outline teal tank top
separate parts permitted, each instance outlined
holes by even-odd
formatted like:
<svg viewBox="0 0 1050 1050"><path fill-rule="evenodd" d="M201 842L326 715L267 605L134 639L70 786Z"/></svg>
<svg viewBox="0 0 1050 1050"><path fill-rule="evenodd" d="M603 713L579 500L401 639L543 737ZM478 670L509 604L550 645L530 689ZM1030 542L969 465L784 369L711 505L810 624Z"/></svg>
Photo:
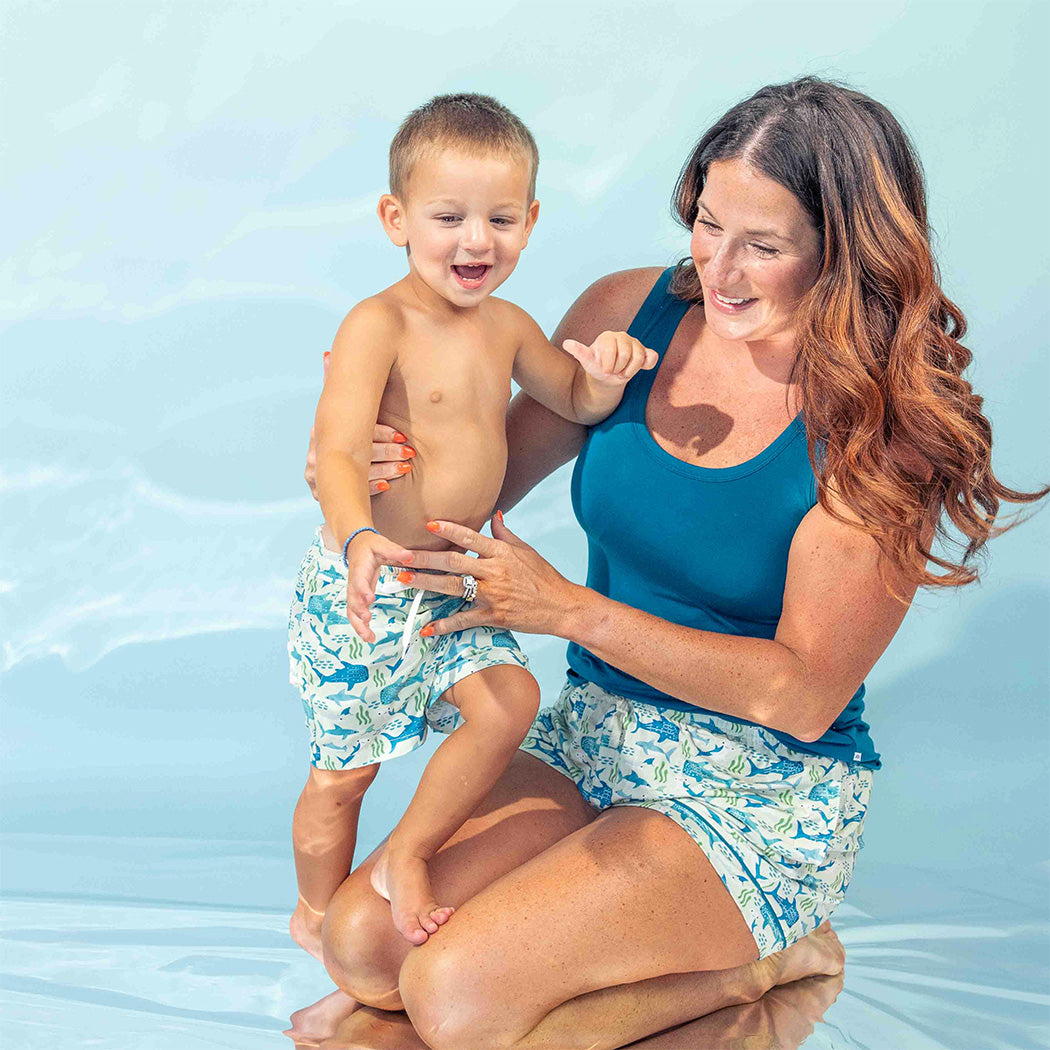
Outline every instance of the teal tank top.
<svg viewBox="0 0 1050 1050"><path fill-rule="evenodd" d="M808 456L805 426L800 415L758 456L728 468L708 468L683 462L663 449L650 435L644 418L648 396L672 336L691 304L669 295L672 267L661 275L630 326L630 333L661 356L656 368L638 373L627 385L620 405L606 420L590 428L574 469L571 491L574 512L588 539L588 587L610 598L675 623L712 632L773 639L781 613L790 543L801 520L816 503L816 481ZM799 751L824 755L876 769L881 765L863 720L865 688L863 684L819 741L807 742L765 727L783 742ZM568 645L569 678L587 680L611 692L660 707L696 711L698 706L681 701L610 665L576 643Z"/></svg>

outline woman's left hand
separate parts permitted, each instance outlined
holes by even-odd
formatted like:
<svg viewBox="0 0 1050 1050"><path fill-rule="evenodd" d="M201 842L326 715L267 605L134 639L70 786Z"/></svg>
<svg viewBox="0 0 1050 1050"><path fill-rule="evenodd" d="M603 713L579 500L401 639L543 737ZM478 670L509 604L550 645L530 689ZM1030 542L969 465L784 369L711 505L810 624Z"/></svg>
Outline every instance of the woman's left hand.
<svg viewBox="0 0 1050 1050"><path fill-rule="evenodd" d="M478 581L475 600L452 616L431 622L420 632L426 636L440 635L475 626L486 625L531 633L562 635L563 627L568 621L579 587L567 580L531 547L511 532L498 513L491 521L492 539L459 524L443 521L428 522L428 529L459 547L477 554L477 559L455 551L414 551L411 567L400 574L399 579L417 588L457 596L464 593L463 575L471 575ZM425 572L420 569L440 570L453 575Z"/></svg>

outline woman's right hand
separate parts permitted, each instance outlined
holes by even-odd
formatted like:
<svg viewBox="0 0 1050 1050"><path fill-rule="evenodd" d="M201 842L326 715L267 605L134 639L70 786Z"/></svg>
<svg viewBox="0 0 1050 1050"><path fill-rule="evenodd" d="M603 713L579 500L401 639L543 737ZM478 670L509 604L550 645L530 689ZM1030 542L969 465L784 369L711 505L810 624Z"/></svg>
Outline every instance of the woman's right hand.
<svg viewBox="0 0 1050 1050"><path fill-rule="evenodd" d="M386 425L376 424L374 428L371 461L369 472L369 495L374 496L389 489L391 481L404 476L412 470L411 458L416 453L406 442L406 436ZM316 454L315 429L311 426L310 439L304 476L314 498L318 498L316 488Z"/></svg>
<svg viewBox="0 0 1050 1050"><path fill-rule="evenodd" d="M389 489L389 481L403 477L412 470L411 458L416 452L406 442L406 436L390 427L376 423L374 428L371 461L369 472L369 495L374 496ZM315 429L312 425L304 475L314 500L318 499L316 488L316 444ZM326 352L323 359L324 371L327 377L330 353Z"/></svg>

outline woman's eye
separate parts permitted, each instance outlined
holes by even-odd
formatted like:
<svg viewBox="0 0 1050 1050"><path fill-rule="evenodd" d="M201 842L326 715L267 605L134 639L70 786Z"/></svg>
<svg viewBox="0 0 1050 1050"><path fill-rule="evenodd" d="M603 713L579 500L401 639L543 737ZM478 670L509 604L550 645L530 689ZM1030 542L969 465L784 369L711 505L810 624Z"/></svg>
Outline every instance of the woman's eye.
<svg viewBox="0 0 1050 1050"><path fill-rule="evenodd" d="M753 244L752 246L761 257L768 258L775 257L779 252L778 250L770 247L757 244Z"/></svg>
<svg viewBox="0 0 1050 1050"><path fill-rule="evenodd" d="M714 223L702 218L698 220L703 227L710 232L718 231L720 228Z"/></svg>

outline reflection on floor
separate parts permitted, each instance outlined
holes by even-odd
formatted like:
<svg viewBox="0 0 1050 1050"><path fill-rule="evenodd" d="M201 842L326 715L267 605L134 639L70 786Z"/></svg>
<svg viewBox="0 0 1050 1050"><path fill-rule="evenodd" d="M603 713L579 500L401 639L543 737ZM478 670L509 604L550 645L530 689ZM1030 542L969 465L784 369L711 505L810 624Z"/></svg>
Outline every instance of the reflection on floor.
<svg viewBox="0 0 1050 1050"><path fill-rule="evenodd" d="M288 941L285 909L260 906L259 899L279 900L285 893L285 859L273 845L185 843L174 840L113 840L11 836L4 841L4 920L0 943L0 996L5 1049L21 1050L241 1048L290 1047L280 1034L291 1013L332 990L319 964ZM948 1050L1036 1050L1050 1042L1046 904L1031 897L1042 881L971 881L987 891L960 889L942 873L889 869L868 873L864 883L879 890L842 908L834 922L848 953L844 988L832 980L803 982L778 991L754 1006L725 1011L640 1044L645 1050L757 1048ZM374 1010L354 1023L377 1027L404 1022ZM123 875L104 887L99 874L106 867ZM59 882L87 889L84 893L56 892ZM252 903L238 906L232 902L247 891Z"/></svg>

